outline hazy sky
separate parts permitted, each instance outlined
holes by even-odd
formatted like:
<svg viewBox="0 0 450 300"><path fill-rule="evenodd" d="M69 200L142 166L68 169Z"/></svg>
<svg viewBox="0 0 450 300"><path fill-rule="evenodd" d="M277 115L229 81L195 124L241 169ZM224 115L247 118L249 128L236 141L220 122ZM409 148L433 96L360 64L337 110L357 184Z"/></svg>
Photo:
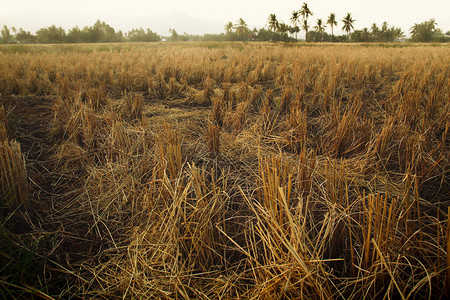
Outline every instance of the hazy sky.
<svg viewBox="0 0 450 300"><path fill-rule="evenodd" d="M277 15L278 19L288 23L292 11L299 9L304 1L288 0L275 1L271 0L252 0L248 1L238 0L217 1L209 0L130 0L124 1L106 0L1 0L0 25L22 27L33 32L37 29L54 24L67 29L76 26L82 27L93 24L98 18L116 28L126 31L134 27L148 27L159 34L168 35L168 27L173 27L180 33L186 32L194 34L223 32L224 25L228 21L234 22L239 18L243 18L251 28L255 27L259 28L266 25L268 16L273 13ZM411 1L403 0L381 0L375 1L353 0L316 0L307 2L314 15L310 20L314 23L320 17L326 22L327 16L332 12L336 13L339 22L349 11L355 20L355 28L360 29L364 27L368 27L375 22L379 25L385 21L394 26L402 28L404 32L408 33L411 26L434 17L439 27L445 32L450 30L450 0ZM343 24L337 24L340 29Z"/></svg>

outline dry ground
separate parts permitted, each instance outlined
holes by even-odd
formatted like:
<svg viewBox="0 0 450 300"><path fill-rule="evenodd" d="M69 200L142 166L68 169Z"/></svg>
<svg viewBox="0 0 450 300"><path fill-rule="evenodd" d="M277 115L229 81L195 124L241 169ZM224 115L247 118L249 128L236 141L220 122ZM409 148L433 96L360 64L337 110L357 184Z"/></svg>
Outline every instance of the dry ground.
<svg viewBox="0 0 450 300"><path fill-rule="evenodd" d="M449 289L448 218L450 182L449 178L450 76L449 47L392 48L352 46L297 47L271 44L188 44L78 46L0 53L1 104L0 125L2 176L0 283L3 297L84 298L315 298L442 298Z"/></svg>

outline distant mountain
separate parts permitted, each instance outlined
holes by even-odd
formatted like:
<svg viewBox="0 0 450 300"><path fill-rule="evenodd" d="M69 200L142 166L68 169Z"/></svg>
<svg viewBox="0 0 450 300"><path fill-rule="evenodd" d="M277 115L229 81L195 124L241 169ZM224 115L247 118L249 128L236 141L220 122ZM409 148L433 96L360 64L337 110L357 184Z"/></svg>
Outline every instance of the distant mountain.
<svg viewBox="0 0 450 300"><path fill-rule="evenodd" d="M60 26L67 30L76 26L80 28L93 25L96 20L101 20L112 26L116 31L121 30L125 33L133 28L149 28L160 35L166 36L170 35L169 28L173 28L180 34L186 33L191 34L219 33L224 32L225 21L208 21L192 17L187 14L180 12L175 12L165 15L131 16L109 15L95 15L91 13L83 14L79 14L67 12L61 13L46 13L38 14L31 12L24 11L15 13L5 16L0 16L0 25L6 25L10 27L22 28L28 31L34 32L40 28L53 25Z"/></svg>
<svg viewBox="0 0 450 300"><path fill-rule="evenodd" d="M127 28L127 31L132 28L142 27L145 28L149 28L153 31L161 35L169 35L169 28L173 28L180 34L186 33L191 34L219 33L224 32L225 23L218 21L207 21L192 17L184 13L176 12L168 15L142 16L138 17L122 16L118 16L114 18L114 22L111 21L111 26L119 28Z"/></svg>

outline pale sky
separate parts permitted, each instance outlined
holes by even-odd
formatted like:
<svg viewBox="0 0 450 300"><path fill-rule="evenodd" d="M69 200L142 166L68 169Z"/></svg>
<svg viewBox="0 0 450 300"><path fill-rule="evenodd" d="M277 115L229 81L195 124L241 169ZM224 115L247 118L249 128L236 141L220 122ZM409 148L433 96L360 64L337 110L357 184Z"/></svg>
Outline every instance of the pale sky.
<svg viewBox="0 0 450 300"><path fill-rule="evenodd" d="M0 0L0 25L20 27L33 32L42 27L53 25L61 26L67 30L75 26L83 27L92 24L98 19L104 21L116 29L126 31L138 27L149 28L161 35L169 35L168 28L174 28L180 33L186 32L192 34L215 33L223 32L225 24L229 21L236 22L239 18L243 18L251 29L266 26L269 14L275 13L279 21L290 23L289 19L293 11L299 9L304 1L290 0L271 1L267 0L252 0L248 1L238 0L218 1L208 0L129 0L125 1L105 0ZM401 27L405 34L409 34L409 29L416 23L420 23L434 17L439 27L445 32L450 31L450 0L411 1L403 0L397 1L391 0L366 1L362 0L315 0L306 2L314 15L310 19L311 26L315 25L316 20L320 18L325 22L331 12L335 13L339 21L350 11L355 21L355 29L370 28L371 24L375 22L380 26L383 21L387 21L391 26ZM338 28L342 28L342 23L338 22Z"/></svg>

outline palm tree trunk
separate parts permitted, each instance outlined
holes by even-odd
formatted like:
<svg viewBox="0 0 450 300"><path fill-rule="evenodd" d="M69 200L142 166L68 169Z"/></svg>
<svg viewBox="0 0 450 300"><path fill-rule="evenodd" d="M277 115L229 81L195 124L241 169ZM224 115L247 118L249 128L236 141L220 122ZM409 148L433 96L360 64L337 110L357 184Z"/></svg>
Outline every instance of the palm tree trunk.
<svg viewBox="0 0 450 300"><path fill-rule="evenodd" d="M295 39L297 42L297 31L295 31ZM297 26L297 22L294 22L294 30Z"/></svg>

